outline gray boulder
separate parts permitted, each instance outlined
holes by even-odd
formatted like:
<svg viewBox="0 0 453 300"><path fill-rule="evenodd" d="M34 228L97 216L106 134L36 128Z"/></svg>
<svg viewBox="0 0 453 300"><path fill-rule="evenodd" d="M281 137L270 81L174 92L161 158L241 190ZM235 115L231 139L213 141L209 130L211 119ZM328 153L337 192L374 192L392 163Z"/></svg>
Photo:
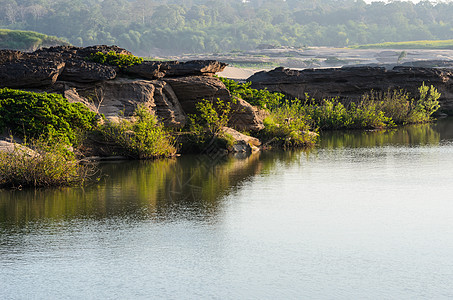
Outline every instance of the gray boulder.
<svg viewBox="0 0 453 300"><path fill-rule="evenodd" d="M117 73L113 67L93 62L81 60L76 60L72 59L67 61L63 70L58 79L65 81L71 81L83 83L104 81L107 80L111 80L116 77Z"/></svg>
<svg viewBox="0 0 453 300"><path fill-rule="evenodd" d="M165 73L166 78L167 77L198 76L202 75L205 76L212 76L219 72L222 72L228 64L213 60L193 60L195 61L179 62L164 62L160 68L163 73Z"/></svg>

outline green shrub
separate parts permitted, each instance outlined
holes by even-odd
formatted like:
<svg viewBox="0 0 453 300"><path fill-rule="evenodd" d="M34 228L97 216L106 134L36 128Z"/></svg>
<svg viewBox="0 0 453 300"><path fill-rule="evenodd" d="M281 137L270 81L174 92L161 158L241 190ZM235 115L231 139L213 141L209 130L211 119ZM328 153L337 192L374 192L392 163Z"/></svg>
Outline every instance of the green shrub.
<svg viewBox="0 0 453 300"><path fill-rule="evenodd" d="M285 148L307 146L315 144L317 139L317 134L311 131L307 116L301 113L301 110L303 106L302 102L296 99L297 100L287 101L279 107L272 110L269 115L264 121L265 128L259 133L259 136L265 143L272 144Z"/></svg>
<svg viewBox="0 0 453 300"><path fill-rule="evenodd" d="M209 136L218 136L223 134L222 128L228 125L231 108L231 103L228 102L226 103L222 100L219 99L215 102L204 99L196 104L196 108L199 114L195 115L189 116L190 120L189 121L192 126L192 130L198 132L202 131L206 132Z"/></svg>
<svg viewBox="0 0 453 300"><path fill-rule="evenodd" d="M187 153L198 153L206 151L215 151L229 149L234 145L234 138L223 131L223 127L228 125L231 109L231 103L217 99L217 101L202 100L196 104L196 108L199 114L193 115L189 115L188 121L188 128L190 132L187 136L186 140L182 147L181 151Z"/></svg>
<svg viewBox="0 0 453 300"><path fill-rule="evenodd" d="M145 106L140 106L135 110L135 120L122 120L118 123L114 123L110 122L105 124L100 127L100 131L105 140L121 148L121 154L132 158L147 159L151 159L161 157L173 156L176 152L173 139L170 135Z"/></svg>
<svg viewBox="0 0 453 300"><path fill-rule="evenodd" d="M415 110L416 114L421 115L420 120L422 122L426 122L430 120L433 113L435 113L440 107L438 99L440 98L441 94L437 92L437 89L432 85L429 87L424 84L419 88L419 92L420 96L418 100L414 110Z"/></svg>
<svg viewBox="0 0 453 300"><path fill-rule="evenodd" d="M352 103L346 107L337 99L324 99L317 104L313 99L309 100L307 95L306 102L303 104L299 104L299 113L305 116L308 123L310 123L313 128L318 128L322 130L345 129L370 129L383 128L393 124L390 118L386 117L383 111L381 111L376 103L369 101L362 101L358 103Z"/></svg>
<svg viewBox="0 0 453 300"><path fill-rule="evenodd" d="M36 152L32 153L25 147L17 145L12 152L0 152L0 187L7 187L16 188L27 187L39 187L66 186L83 183L93 175L93 168L86 165L79 164L72 152L68 150L68 146L64 143L49 143L42 138L36 142L26 146L30 146Z"/></svg>
<svg viewBox="0 0 453 300"><path fill-rule="evenodd" d="M16 136L32 138L37 138L42 135L47 138L51 137L55 139L74 144L77 140L79 133L93 129L97 122L95 113L90 111L87 107L80 103L70 103L60 95L44 93L35 93L5 88L0 90L0 131L4 131L9 130L12 135Z"/></svg>
<svg viewBox="0 0 453 300"><path fill-rule="evenodd" d="M109 51L111 52L105 53L99 52L91 54L88 60L103 64L106 64L122 68L143 63L143 58L139 57L133 55L119 54L113 51Z"/></svg>
<svg viewBox="0 0 453 300"><path fill-rule="evenodd" d="M267 110L271 110L281 105L285 98L284 94L275 92L270 92L266 89L259 90L250 88L251 82L243 83L237 83L236 81L227 79L226 78L218 77L225 85L230 92L232 96L235 96L244 100L251 104Z"/></svg>
<svg viewBox="0 0 453 300"><path fill-rule="evenodd" d="M241 84L224 78L220 78L232 95L243 99L253 105L266 109L270 114L264 121L265 129L259 133L259 137L265 141L286 147L295 147L314 143L317 137L309 131L343 129L376 129L390 127L400 124L418 123L429 122L433 113L439 109L439 101L440 93L432 86L428 87L423 84L419 89L420 96L417 101L406 92L401 90L390 90L384 93L378 93L372 92L363 96L360 102L352 102L346 105L336 99L324 99L316 101L307 95L304 101L298 99L288 100L282 93L272 93L266 90L250 89L250 83Z"/></svg>
<svg viewBox="0 0 453 300"><path fill-rule="evenodd" d="M399 124L403 124L408 122L410 118L410 114L413 109L413 104L409 94L402 90L389 90L384 93L377 93L373 91L367 94L362 97L362 102L365 103L375 104L381 111L383 111L386 117L391 118L394 123Z"/></svg>
<svg viewBox="0 0 453 300"><path fill-rule="evenodd" d="M433 113L435 113L440 107L438 100L441 95L434 86L427 87L424 83L419 88L419 99L411 98L408 92L401 90L390 90L384 93L380 93L372 92L362 97L362 102L367 103L370 105L376 105L378 109L384 112L385 116L392 119L395 124L402 124L425 123L430 121Z"/></svg>

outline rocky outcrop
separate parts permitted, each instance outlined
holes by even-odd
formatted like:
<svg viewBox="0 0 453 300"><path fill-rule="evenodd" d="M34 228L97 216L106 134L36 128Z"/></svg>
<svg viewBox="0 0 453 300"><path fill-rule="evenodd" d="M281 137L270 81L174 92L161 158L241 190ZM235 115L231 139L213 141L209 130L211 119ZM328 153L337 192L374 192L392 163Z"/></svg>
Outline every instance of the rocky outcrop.
<svg viewBox="0 0 453 300"><path fill-rule="evenodd" d="M243 100L238 98L232 101L232 97L222 82L216 78L204 76L188 76L177 78L164 78L165 82L171 85L184 111L189 114L193 114L197 113L196 104L203 100L208 100L215 103L219 100L226 102L231 102L231 113L229 125L239 130L252 131L257 131L264 128L262 114L259 110Z"/></svg>
<svg viewBox="0 0 453 300"><path fill-rule="evenodd" d="M179 62L177 61L166 62L146 61L139 65L136 65L125 68L124 72L131 75L149 79L156 79L166 77L202 76L211 76L218 72L222 72L225 68L227 64L216 61L210 60L198 61Z"/></svg>
<svg viewBox="0 0 453 300"><path fill-rule="evenodd" d="M107 81L94 85L80 84L72 82L66 82L61 84L58 92L62 93L70 102L79 102L84 104L92 110L103 115L110 121L117 121L121 118L127 118L132 117L134 112L137 107L142 106L146 107L161 121L167 126L179 128L183 127L186 123L186 115L171 87L163 81L157 80L153 81L127 78L115 78L117 79Z"/></svg>
<svg viewBox="0 0 453 300"><path fill-rule="evenodd" d="M65 46L58 46L47 48L43 48L35 51L30 55L45 56L52 56L59 55L65 57L66 59L70 58L77 59L83 59L89 56L98 52L104 53L113 52L120 54L129 55L133 53L125 49L124 49L117 46L97 45L94 46L85 47Z"/></svg>
<svg viewBox="0 0 453 300"><path fill-rule="evenodd" d="M309 69L300 71L281 68L277 68L268 72L259 72L249 78L252 83L251 87L260 89L265 88L271 91L283 93L291 97L303 99L307 93L312 97L319 99L337 97L341 99L346 99L359 100L363 95L372 91L386 91L390 89L401 89L406 90L414 96L418 94L418 88L423 84L435 86L442 95L439 101L444 112L453 113L453 69L447 69L406 67L398 66L390 70L380 67L349 67L325 69Z"/></svg>
<svg viewBox="0 0 453 300"><path fill-rule="evenodd" d="M124 69L124 72L129 75L143 78L148 79L152 79L150 80L161 78L165 76L165 73L161 71L162 62L146 61L141 64L131 66Z"/></svg>
<svg viewBox="0 0 453 300"><path fill-rule="evenodd" d="M260 149L257 147L261 146L261 142L256 138L243 134L231 128L227 127L223 127L222 129L224 133L229 135L229 136L233 138L234 142L232 148L232 152L237 153L250 153L258 151Z"/></svg>
<svg viewBox="0 0 453 300"><path fill-rule="evenodd" d="M22 52L14 50L0 50L0 64L2 64L16 60L21 58L23 54Z"/></svg>
<svg viewBox="0 0 453 300"><path fill-rule="evenodd" d="M220 99L225 102L229 102L233 99L223 83L212 75L223 70L227 64L216 61L208 60L204 61L198 60L183 62L174 61L160 62L145 62L141 64L122 68L105 65L87 60L90 55L98 52L107 53L112 51L118 54L130 55L130 51L114 46L95 46L83 48L71 46L59 46L45 49L41 49L31 53L7 50L0 51L0 87L23 88L62 94L71 102L81 102L94 111L104 115L110 120L132 116L135 109L139 106L145 106L168 126L180 128L186 124L187 114L197 113L195 104L203 99L212 100ZM259 111L243 100L239 99L232 102L232 115L230 125L240 130L255 131L263 128L262 121L259 116Z"/></svg>
<svg viewBox="0 0 453 300"><path fill-rule="evenodd" d="M267 116L266 112L258 108L253 106L244 100L236 97L231 103L231 113L228 125L238 130L245 131L258 131L264 128L263 120Z"/></svg>
<svg viewBox="0 0 453 300"><path fill-rule="evenodd" d="M154 96L154 100L155 106L152 108L155 113L166 126L173 127L181 128L185 125L187 120L187 116L180 103L175 93L170 85L163 81L155 81L154 83L155 89Z"/></svg>
<svg viewBox="0 0 453 300"><path fill-rule="evenodd" d="M82 83L96 82L110 80L115 78L117 74L114 68L109 66L96 63L88 61L80 60L72 60L72 59L65 62L65 66L63 70L58 79L64 81L72 81Z"/></svg>
<svg viewBox="0 0 453 300"><path fill-rule="evenodd" d="M186 116L175 94L169 85L162 81L158 81L138 80L121 78L103 83L99 91L100 98L98 99L99 107L99 113L104 114L107 118L116 117L120 115L129 116L133 115L134 110L139 106L144 106L150 109L166 126L177 127L183 127L186 122Z"/></svg>
<svg viewBox="0 0 453 300"><path fill-rule="evenodd" d="M179 62L167 62L162 64L161 69L165 74L165 76L170 77L193 76L201 76L199 75L207 76L211 76L223 71L227 65L227 64L213 60L193 60L195 61Z"/></svg>
<svg viewBox="0 0 453 300"><path fill-rule="evenodd" d="M219 99L228 103L231 99L231 95L222 82L216 78L204 76L185 76L187 77L171 78L164 78L164 81L168 83L173 89L181 105L186 113L190 114L194 114L197 112L195 104L202 100L210 100L215 101Z"/></svg>
<svg viewBox="0 0 453 300"><path fill-rule="evenodd" d="M21 154L32 157L36 157L40 154L31 149L8 138L4 138L0 137L0 152L13 153Z"/></svg>
<svg viewBox="0 0 453 300"><path fill-rule="evenodd" d="M65 64L61 59L51 60L49 59L43 60L35 58L31 58L24 61L18 60L14 60L1 64L0 65L0 87L21 88L39 87L52 85L57 81L58 77L62 72Z"/></svg>

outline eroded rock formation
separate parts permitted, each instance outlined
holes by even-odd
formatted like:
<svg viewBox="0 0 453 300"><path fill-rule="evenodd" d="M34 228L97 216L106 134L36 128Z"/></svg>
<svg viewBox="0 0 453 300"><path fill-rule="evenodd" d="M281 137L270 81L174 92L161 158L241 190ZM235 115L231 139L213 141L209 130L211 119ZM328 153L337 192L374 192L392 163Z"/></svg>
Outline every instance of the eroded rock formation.
<svg viewBox="0 0 453 300"><path fill-rule="evenodd" d="M345 99L359 100L365 94L371 91L385 92L390 89L402 89L408 91L414 96L418 96L418 88L423 84L435 86L442 95L439 101L441 105L441 110L449 114L453 114L453 70L445 68L430 68L397 66L389 70L382 67L350 67L323 69L308 69L300 71L282 68L277 68L268 72L259 72L249 78L252 83L251 87L260 89L265 88L271 91L280 92L295 98L304 99L307 92L311 97L318 99L327 97Z"/></svg>
<svg viewBox="0 0 453 300"><path fill-rule="evenodd" d="M144 105L168 126L177 127L183 127L186 123L187 114L196 113L195 104L203 99L212 100L220 99L228 103L233 99L222 82L213 76L216 72L221 72L227 65L218 61L156 62L147 61L139 65L122 68L101 64L86 60L90 55L98 52L107 53L112 51L118 54L132 54L128 51L115 46L95 46L83 48L70 46L59 46L45 49L41 49L31 53L7 50L0 50L0 87L19 88L58 93L63 95L72 102L82 102L94 111L104 114L110 120L121 117L131 117L137 105ZM240 130L258 130L263 128L262 120L257 109L240 99L235 101L232 108L233 114L230 125Z"/></svg>

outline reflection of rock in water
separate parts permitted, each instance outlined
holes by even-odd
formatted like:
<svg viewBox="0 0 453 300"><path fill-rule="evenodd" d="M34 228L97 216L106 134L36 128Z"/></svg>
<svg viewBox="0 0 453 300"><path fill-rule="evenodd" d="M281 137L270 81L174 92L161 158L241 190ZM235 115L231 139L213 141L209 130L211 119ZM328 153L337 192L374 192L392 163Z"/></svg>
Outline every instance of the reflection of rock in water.
<svg viewBox="0 0 453 300"><path fill-rule="evenodd" d="M449 117L451 118L443 118L438 120L435 124L435 130L439 132L440 134L440 139L443 140L453 140L453 121L452 123L453 118Z"/></svg>

